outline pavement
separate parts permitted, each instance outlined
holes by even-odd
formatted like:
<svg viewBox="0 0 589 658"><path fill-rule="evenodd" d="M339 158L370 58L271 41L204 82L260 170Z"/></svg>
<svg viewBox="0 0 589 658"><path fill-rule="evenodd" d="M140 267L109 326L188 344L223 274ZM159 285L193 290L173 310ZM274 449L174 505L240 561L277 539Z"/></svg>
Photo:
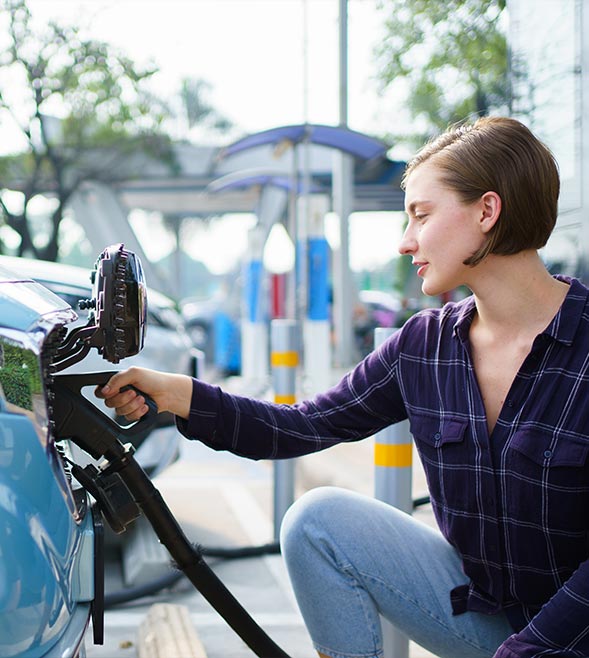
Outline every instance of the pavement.
<svg viewBox="0 0 589 658"><path fill-rule="evenodd" d="M274 541L273 504L274 466L271 462L246 460L227 453L212 451L199 442L182 440L180 459L153 480L189 539L204 546L260 546ZM159 592L107 610L105 617L105 643L101 646L92 644L90 631L86 649L89 658L251 658L254 654L186 579L182 578L175 584ZM280 554L267 554L255 558L233 559L206 559L216 574L271 638L293 658L310 658L316 656L301 617ZM297 459L295 463L295 497L316 486L329 485L343 486L368 495L374 493L373 439L339 445L322 452ZM151 538L151 552L162 552L155 560L132 558L130 566L120 559L120 541L113 536L108 541L107 592L125 588L125 570L135 569L135 581L140 582L171 572L165 550ZM167 633L155 629L154 614L162 604L182 617L177 626L191 626L187 630L192 641L192 650L185 653L174 644L158 648L146 641L147 636L163 636ZM413 498L426 494L425 480L418 459L413 458ZM247 384L237 377L221 383L230 390L247 394ZM422 506L415 511L415 517L435 526L430 506ZM410 658L436 658L432 654L411 643ZM153 531L143 522L132 530L127 541Z"/></svg>

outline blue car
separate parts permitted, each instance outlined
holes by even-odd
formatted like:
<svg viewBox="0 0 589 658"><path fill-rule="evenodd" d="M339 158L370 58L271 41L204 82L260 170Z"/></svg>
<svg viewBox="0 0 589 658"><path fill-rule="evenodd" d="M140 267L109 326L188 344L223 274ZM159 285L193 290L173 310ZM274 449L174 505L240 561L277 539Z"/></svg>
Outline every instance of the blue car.
<svg viewBox="0 0 589 658"><path fill-rule="evenodd" d="M37 282L0 265L0 658L83 658L85 633L92 619L93 641L100 644L103 638L104 566L102 547L103 515L116 532L122 532L139 514L123 482L90 462L84 469L73 460L74 448L82 447L95 458L108 437L117 435L142 442L154 423L122 427L85 399L81 388L105 383L113 370L71 372L72 367L93 352L113 364L138 353L143 347L147 314L147 293L139 260L121 244L108 247L97 260L92 276L92 296L82 304L88 312L86 325L79 325L78 317L67 302Z"/></svg>
<svg viewBox="0 0 589 658"><path fill-rule="evenodd" d="M63 454L67 447L58 447L51 434L51 402L46 383L51 376L52 359L62 340L65 328L76 319L76 315L66 303L37 283L22 280L0 267L0 655L4 658L75 657L83 654L84 635L91 616L99 584L95 572L95 524L99 519L92 512L83 488L74 489ZM100 633L100 622L97 618L95 632Z"/></svg>

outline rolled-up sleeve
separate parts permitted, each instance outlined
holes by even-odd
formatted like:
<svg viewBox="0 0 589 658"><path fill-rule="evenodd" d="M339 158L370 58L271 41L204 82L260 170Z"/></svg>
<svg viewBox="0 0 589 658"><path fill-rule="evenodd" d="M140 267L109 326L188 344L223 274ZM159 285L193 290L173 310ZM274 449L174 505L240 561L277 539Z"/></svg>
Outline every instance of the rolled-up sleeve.
<svg viewBox="0 0 589 658"><path fill-rule="evenodd" d="M584 561L569 579L542 608L535 616L528 625L505 641L495 654L495 658L534 658L538 656L549 656L557 658L586 658L589 654L589 561Z"/></svg>

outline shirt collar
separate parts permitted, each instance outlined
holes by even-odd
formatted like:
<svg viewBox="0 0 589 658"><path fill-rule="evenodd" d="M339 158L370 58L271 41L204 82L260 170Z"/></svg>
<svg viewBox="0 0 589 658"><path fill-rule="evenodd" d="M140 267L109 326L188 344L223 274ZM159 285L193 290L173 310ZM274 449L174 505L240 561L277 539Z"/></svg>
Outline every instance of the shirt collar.
<svg viewBox="0 0 589 658"><path fill-rule="evenodd" d="M461 307L458 314L458 318L454 328L454 333L463 344L467 344L469 339L469 330L476 311L476 306L474 296L471 295L459 303Z"/></svg>
<svg viewBox="0 0 589 658"><path fill-rule="evenodd" d="M555 279L568 283L570 287L564 300L558 312L548 326L542 333L553 338L555 340L569 346L572 344L586 306L589 290L577 279L561 275L555 275Z"/></svg>
<svg viewBox="0 0 589 658"><path fill-rule="evenodd" d="M589 291L578 279L560 275L554 275L556 279L569 284L569 289L561 307L551 322L542 333L566 345L571 345L585 309ZM469 330L476 311L476 307L473 295L462 301L454 332L462 343L467 343Z"/></svg>

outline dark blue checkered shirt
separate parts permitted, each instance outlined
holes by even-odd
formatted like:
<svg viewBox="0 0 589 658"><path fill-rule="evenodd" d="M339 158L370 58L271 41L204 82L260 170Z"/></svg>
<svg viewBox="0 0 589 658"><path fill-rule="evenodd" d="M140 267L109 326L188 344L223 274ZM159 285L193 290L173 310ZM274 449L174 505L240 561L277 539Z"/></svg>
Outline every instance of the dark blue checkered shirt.
<svg viewBox="0 0 589 658"><path fill-rule="evenodd" d="M359 440L407 417L426 472L434 512L442 534L462 555L466 583L449 593L455 615L469 610L492 614L504 609L516 632L499 649L495 658L570 657L589 656L589 291L578 281L565 279L572 284L560 310L545 331L538 335L511 387L492 434L488 434L485 412L469 351L469 328L476 310L473 297L419 313L330 390L291 407L226 394L218 388L195 380L190 418L178 424L184 434L201 440L214 449L227 450L251 458L286 458L321 450L339 442Z"/></svg>

